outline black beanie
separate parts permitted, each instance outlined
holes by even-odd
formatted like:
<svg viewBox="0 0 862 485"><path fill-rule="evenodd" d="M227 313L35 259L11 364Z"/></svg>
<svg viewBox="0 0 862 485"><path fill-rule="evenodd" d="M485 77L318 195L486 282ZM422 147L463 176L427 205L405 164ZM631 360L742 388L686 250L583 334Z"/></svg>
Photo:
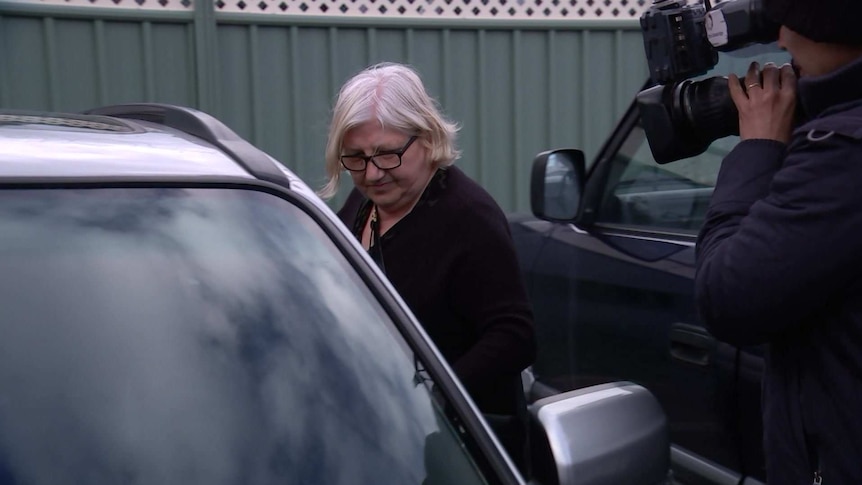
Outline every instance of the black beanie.
<svg viewBox="0 0 862 485"><path fill-rule="evenodd" d="M862 0L765 0L766 10L771 19L816 42L821 42L851 45L862 45Z"/></svg>

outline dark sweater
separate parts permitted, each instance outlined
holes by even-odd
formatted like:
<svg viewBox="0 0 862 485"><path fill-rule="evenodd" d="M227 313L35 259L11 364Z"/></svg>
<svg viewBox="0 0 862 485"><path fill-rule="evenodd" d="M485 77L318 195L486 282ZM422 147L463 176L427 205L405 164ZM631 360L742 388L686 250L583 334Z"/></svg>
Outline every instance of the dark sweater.
<svg viewBox="0 0 862 485"><path fill-rule="evenodd" d="M437 171L415 207L383 235L380 242L384 268L388 277L452 367L480 409L485 413L514 414L517 408L513 386L519 383L520 371L534 362L536 349L531 311L525 291L507 221L502 211L488 193L455 166ZM354 188L338 215L359 238L371 208L370 202Z"/></svg>
<svg viewBox="0 0 862 485"><path fill-rule="evenodd" d="M825 77L799 79L799 97L809 121L794 131L790 146L771 140L745 140L724 159L705 222L698 241L696 288L699 308L705 322L716 338L737 344L768 343L763 399L767 477L769 484L811 485L814 470L820 467L824 484L862 484L862 268L862 109L862 59Z"/></svg>

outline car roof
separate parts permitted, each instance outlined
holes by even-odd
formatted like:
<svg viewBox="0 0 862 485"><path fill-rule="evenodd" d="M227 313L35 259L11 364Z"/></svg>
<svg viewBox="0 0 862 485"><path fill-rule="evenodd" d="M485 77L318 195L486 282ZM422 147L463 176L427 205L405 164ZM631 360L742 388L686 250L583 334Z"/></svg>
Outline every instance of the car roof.
<svg viewBox="0 0 862 485"><path fill-rule="evenodd" d="M0 176L50 176L55 177L169 175L220 175L246 177L252 177L229 157L205 142L196 141L179 133L151 130L141 124L138 130L118 132L89 127L74 127L45 124L36 121L28 124L8 124L0 121Z"/></svg>
<svg viewBox="0 0 862 485"><path fill-rule="evenodd" d="M190 108L157 104L134 104L98 108L81 114L0 110L0 177L8 178L29 177L75 178L84 177L198 177L202 176L265 180L289 187L288 177L279 163L241 138L219 121L205 113Z"/></svg>

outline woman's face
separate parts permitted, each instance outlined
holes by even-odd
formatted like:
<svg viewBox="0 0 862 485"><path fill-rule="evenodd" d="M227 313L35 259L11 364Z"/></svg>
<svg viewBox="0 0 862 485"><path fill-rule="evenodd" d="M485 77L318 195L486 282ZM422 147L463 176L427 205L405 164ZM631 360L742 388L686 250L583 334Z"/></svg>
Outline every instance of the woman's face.
<svg viewBox="0 0 862 485"><path fill-rule="evenodd" d="M412 143L402 155L400 167L388 170L382 170L369 161L364 171L350 171L355 187L382 210L391 213L408 212L419 198L435 169L428 157L429 153L423 142L421 137ZM342 144L341 155L363 155L368 156L378 153L402 150L412 135L398 131L383 129L378 122L368 121L346 132Z"/></svg>

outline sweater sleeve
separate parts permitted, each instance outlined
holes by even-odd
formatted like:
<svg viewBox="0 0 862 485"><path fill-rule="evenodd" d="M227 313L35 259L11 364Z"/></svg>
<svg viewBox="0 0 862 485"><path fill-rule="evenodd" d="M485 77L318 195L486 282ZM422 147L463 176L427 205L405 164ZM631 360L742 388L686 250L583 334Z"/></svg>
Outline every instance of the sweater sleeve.
<svg viewBox="0 0 862 485"><path fill-rule="evenodd" d="M491 211L466 219L460 230L459 244L464 245L454 264L454 272L448 291L455 307L466 321L475 322L475 331L478 337L476 344L454 363L453 367L461 380L468 386L486 379L519 372L533 363L536 353L536 345L531 308L527 296L507 222L501 211Z"/></svg>
<svg viewBox="0 0 862 485"><path fill-rule="evenodd" d="M766 342L807 320L858 277L860 257L858 243L862 237L862 195L857 182L862 179L862 152L857 144L838 136L818 143L795 143L785 157L784 144L765 140L748 140L740 143L723 162L704 226L698 237L696 287L698 308L706 325L717 338L735 344L756 344Z"/></svg>

